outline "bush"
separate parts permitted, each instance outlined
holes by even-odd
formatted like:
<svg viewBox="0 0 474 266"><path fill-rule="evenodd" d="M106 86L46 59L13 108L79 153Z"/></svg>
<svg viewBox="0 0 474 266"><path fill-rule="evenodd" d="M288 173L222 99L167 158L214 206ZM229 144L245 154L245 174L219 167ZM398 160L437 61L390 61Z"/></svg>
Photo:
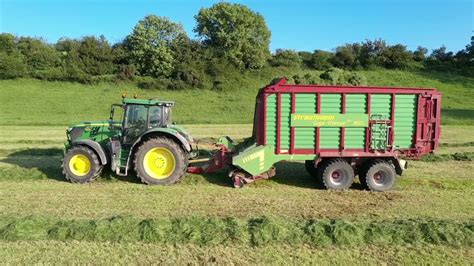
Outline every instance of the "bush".
<svg viewBox="0 0 474 266"><path fill-rule="evenodd" d="M179 80L173 80L166 78L141 77L137 77L137 86L140 88L150 90L178 90L189 89L192 87L184 82L185 81Z"/></svg>
<svg viewBox="0 0 474 266"><path fill-rule="evenodd" d="M335 85L340 85L343 83L344 79L344 72L342 69L336 68L332 68L324 72L320 75L320 78L324 80L326 84Z"/></svg>
<svg viewBox="0 0 474 266"><path fill-rule="evenodd" d="M355 72L349 72L345 74L345 78L346 84L348 84L356 86L366 85L367 84L367 80L365 76L363 74Z"/></svg>
<svg viewBox="0 0 474 266"><path fill-rule="evenodd" d="M289 67L296 67L301 65L302 61L300 57L296 52L291 50L277 49L276 53L272 58L270 61L271 65L276 67L280 66Z"/></svg>
<svg viewBox="0 0 474 266"><path fill-rule="evenodd" d="M27 66L24 61L22 56L19 54L10 54L10 55L4 52L0 52L0 79L9 79L18 78L22 77L26 75Z"/></svg>
<svg viewBox="0 0 474 266"><path fill-rule="evenodd" d="M173 73L172 78L176 81L183 81L187 88L188 87L190 86L194 88L199 87L202 85L202 74L197 71L197 70L184 66L178 66Z"/></svg>
<svg viewBox="0 0 474 266"><path fill-rule="evenodd" d="M333 68L323 72L320 76L320 78L323 79L325 84L334 85L353 85L355 86L366 85L367 82L365 77L363 74L355 72L342 70L343 69Z"/></svg>
<svg viewBox="0 0 474 266"><path fill-rule="evenodd" d="M336 52L333 58L331 63L336 67L345 68L357 68L361 66L359 59L361 51L361 45L357 43L353 43L355 44L347 44L343 46L340 46L336 48Z"/></svg>
<svg viewBox="0 0 474 266"><path fill-rule="evenodd" d="M319 70L325 70L331 68L332 66L331 62L334 56L332 53L324 51L319 50L315 50L311 57L311 61L310 63L312 68Z"/></svg>
<svg viewBox="0 0 474 266"><path fill-rule="evenodd" d="M54 68L50 68L43 70L34 70L31 75L35 78L42 80L54 81L57 80L66 80L68 79L67 75L62 67L56 67Z"/></svg>
<svg viewBox="0 0 474 266"><path fill-rule="evenodd" d="M302 63L305 67L312 68L312 59L313 53L306 51L299 51L298 54L302 61Z"/></svg>
<svg viewBox="0 0 474 266"><path fill-rule="evenodd" d="M312 84L314 85L321 84L324 82L317 76L309 74L311 73L307 73L303 75L298 74L296 75L295 75L290 79L289 80L290 83L299 84Z"/></svg>
<svg viewBox="0 0 474 266"><path fill-rule="evenodd" d="M118 70L117 77L120 80L132 80L135 78L136 70L135 66L133 65L120 65Z"/></svg>
<svg viewBox="0 0 474 266"><path fill-rule="evenodd" d="M49 73L52 68L61 67L61 54L50 45L46 43L41 39L37 39L28 37L19 37L17 44L18 51L24 56L25 62L28 66L29 72L34 75L35 71L43 71L43 75Z"/></svg>

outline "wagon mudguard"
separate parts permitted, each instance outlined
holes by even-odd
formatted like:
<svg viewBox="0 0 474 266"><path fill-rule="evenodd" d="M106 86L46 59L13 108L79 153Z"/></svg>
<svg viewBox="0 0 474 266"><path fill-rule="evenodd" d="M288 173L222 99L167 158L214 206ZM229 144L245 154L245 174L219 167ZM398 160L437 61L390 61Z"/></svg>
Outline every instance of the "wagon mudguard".
<svg viewBox="0 0 474 266"><path fill-rule="evenodd" d="M71 144L74 146L78 146L79 145L88 147L95 151L97 155L98 155L102 165L106 165L108 161L107 162L107 157L103 149L99 143L92 140L91 140L85 139L87 140L81 140L75 141Z"/></svg>

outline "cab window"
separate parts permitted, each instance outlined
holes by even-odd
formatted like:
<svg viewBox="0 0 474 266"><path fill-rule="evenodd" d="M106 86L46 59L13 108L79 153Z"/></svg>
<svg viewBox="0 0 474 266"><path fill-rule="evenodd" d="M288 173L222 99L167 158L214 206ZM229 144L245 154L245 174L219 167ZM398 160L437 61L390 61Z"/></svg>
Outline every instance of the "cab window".
<svg viewBox="0 0 474 266"><path fill-rule="evenodd" d="M149 128L152 128L159 127L162 125L163 117L163 108L160 106L152 106L150 107L149 108Z"/></svg>
<svg viewBox="0 0 474 266"><path fill-rule="evenodd" d="M146 131L147 127L148 109L146 106L140 105L128 105L126 109L124 125L123 129L124 131L124 143L131 143L137 139L142 133Z"/></svg>

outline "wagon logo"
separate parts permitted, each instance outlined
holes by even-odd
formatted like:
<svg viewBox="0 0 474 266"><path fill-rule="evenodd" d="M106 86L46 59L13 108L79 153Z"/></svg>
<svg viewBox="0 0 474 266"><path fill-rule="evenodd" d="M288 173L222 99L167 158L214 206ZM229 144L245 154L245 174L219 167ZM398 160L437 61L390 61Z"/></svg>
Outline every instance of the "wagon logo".
<svg viewBox="0 0 474 266"><path fill-rule="evenodd" d="M243 163L247 163L253 160L258 158L259 160L259 169L262 170L264 169L264 165L265 155L264 150L262 150L260 151L245 157L242 159Z"/></svg>
<svg viewBox="0 0 474 266"><path fill-rule="evenodd" d="M291 114L291 126L294 127L368 127L368 114Z"/></svg>

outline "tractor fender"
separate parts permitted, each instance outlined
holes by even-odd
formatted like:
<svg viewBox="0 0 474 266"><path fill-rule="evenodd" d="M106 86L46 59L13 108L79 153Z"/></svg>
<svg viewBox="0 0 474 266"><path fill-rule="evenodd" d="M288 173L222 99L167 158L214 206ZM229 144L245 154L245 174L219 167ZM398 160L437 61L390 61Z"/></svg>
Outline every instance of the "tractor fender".
<svg viewBox="0 0 474 266"><path fill-rule="evenodd" d="M187 139L176 131L174 130L169 129L165 128L155 128L144 132L134 143L132 147L132 151L135 146L136 145L141 142L142 139L153 134L157 134L168 137L175 140L179 144L181 145L186 152L190 152L191 150L191 146Z"/></svg>
<svg viewBox="0 0 474 266"><path fill-rule="evenodd" d="M153 134L157 134L168 137L175 140L178 140L178 144L179 144L184 148L186 152L190 152L191 150L191 146L189 142L180 134L177 131L168 129L160 128L155 128L157 129L152 129L144 132L133 144L130 150L127 161L127 168L130 164L130 160L134 151L136 148L137 144L141 142L143 138L145 138Z"/></svg>
<svg viewBox="0 0 474 266"><path fill-rule="evenodd" d="M153 134L157 134L168 137L175 140L176 141L183 147L186 152L190 152L191 150L191 146L189 142L180 134L177 131L168 129L160 128L155 128L157 129L152 129L144 132L133 144L130 150L132 152L135 148L135 146L139 143L145 138Z"/></svg>
<svg viewBox="0 0 474 266"><path fill-rule="evenodd" d="M77 140L79 141L75 141L71 144L74 146L79 145L86 146L94 150L99 157L102 165L106 165L107 163L107 157L103 149L99 143L95 141L91 140Z"/></svg>

